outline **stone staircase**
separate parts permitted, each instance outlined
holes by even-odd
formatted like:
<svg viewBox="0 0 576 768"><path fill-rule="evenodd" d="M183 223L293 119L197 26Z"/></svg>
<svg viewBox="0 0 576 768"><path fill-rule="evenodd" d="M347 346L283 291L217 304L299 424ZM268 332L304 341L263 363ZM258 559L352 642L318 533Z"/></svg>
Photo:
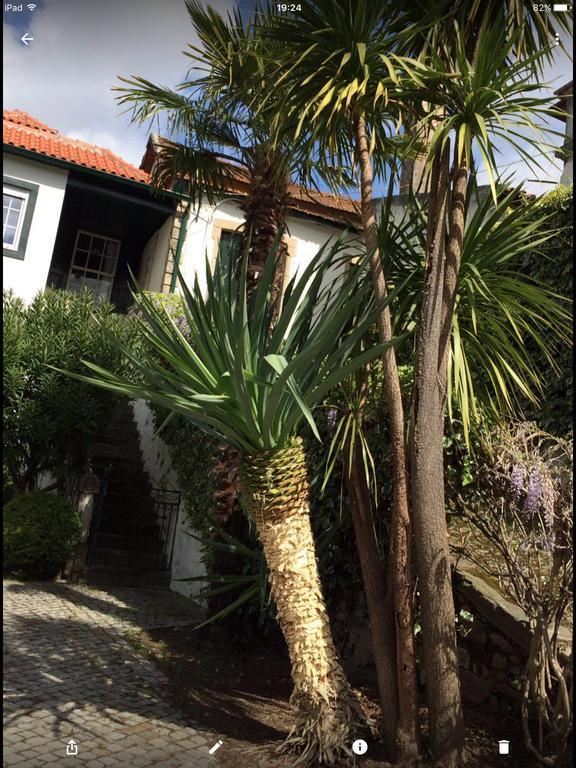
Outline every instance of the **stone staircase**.
<svg viewBox="0 0 576 768"><path fill-rule="evenodd" d="M154 507L151 485L144 469L138 434L131 407L123 402L106 430L98 436L92 452L92 465L96 473L102 478L106 467L110 468L107 487L101 510L100 524L94 543L94 548L86 568L86 583L97 585L150 586L169 587L170 578Z"/></svg>

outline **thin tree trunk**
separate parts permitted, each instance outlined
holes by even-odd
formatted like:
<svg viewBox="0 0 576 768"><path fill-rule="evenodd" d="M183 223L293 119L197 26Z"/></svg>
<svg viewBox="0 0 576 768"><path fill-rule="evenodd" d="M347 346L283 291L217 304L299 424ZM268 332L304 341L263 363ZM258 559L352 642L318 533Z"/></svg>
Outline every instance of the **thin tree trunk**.
<svg viewBox="0 0 576 768"><path fill-rule="evenodd" d="M434 756L446 768L456 768L460 765L463 742L463 729L452 588L451 567L444 499L443 443L444 431L444 403L439 384L439 352L442 329L445 269L444 265L449 152L449 143L440 155L436 155L432 171L427 240L426 278L417 348L413 403L413 426L411 460L412 509L419 580L422 630L431 749Z"/></svg>
<svg viewBox="0 0 576 768"><path fill-rule="evenodd" d="M454 178L450 206L449 234L445 268L442 309L442 323L439 347L439 382L443 403L445 405L448 361L453 316L458 288L462 246L464 234L468 171L463 157L458 164L457 146L454 153Z"/></svg>
<svg viewBox="0 0 576 768"><path fill-rule="evenodd" d="M394 613L393 592L385 575L377 542L371 498L363 466L359 443L355 443L353 451L348 441L344 458L345 466L351 466L350 475L346 475L353 524L367 605L373 656L376 670L382 715L382 728L386 745L391 745L388 756L393 761L396 757L396 739L398 704L396 658L396 640L394 628Z"/></svg>
<svg viewBox="0 0 576 768"><path fill-rule="evenodd" d="M398 691L398 720L397 735L398 757L403 759L416 757L418 753L418 741L416 671L413 631L413 611L410 563L411 524L408 491L408 476L403 405L394 349L390 347L383 355L384 381L386 390L391 440L393 475L393 500L391 526L390 570L393 587L395 614ZM376 300L380 303L388 294L377 241L377 234L372 189L372 166L364 117L359 115L356 119L355 127L361 178L361 202L363 235L367 251L370 255L371 270ZM378 312L377 323L380 340L386 342L392 340L392 328L389 308L386 306Z"/></svg>
<svg viewBox="0 0 576 768"><path fill-rule="evenodd" d="M278 621L286 641L292 666L293 691L291 701L296 710L296 722L281 751L298 755L299 760L308 765L334 765L346 756L350 757L353 729L363 718L359 703L351 690L340 663L334 644L321 588L309 515L308 484L302 440L298 437L286 448L242 456L239 467L242 497L256 525L268 566L271 594L276 604Z"/></svg>

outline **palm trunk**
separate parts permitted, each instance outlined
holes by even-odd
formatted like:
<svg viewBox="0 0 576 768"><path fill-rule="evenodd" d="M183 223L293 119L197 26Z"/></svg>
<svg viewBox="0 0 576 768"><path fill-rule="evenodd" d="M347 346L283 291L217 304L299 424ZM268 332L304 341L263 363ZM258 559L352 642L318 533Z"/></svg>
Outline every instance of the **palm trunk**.
<svg viewBox="0 0 576 768"><path fill-rule="evenodd" d="M248 293L253 290L272 250L272 246L277 233L285 226L288 206L288 195L289 173L279 174L278 167L284 165L280 156L266 145L262 145L254 149L254 160L251 172L248 195L239 206L245 215L240 252L242 257L249 242ZM287 245L284 239L279 244L277 252L278 266L276 270L272 300L279 298L282 288L288 251Z"/></svg>
<svg viewBox="0 0 576 768"><path fill-rule="evenodd" d="M298 437L286 448L260 452L254 455L242 455L239 467L242 498L256 525L268 566L271 594L276 604L278 621L286 641L292 668L293 690L291 701L296 711L296 722L281 750L296 755L306 765L333 765L346 756L351 756L352 730L362 719L361 710L342 669L333 641L317 568L314 543L309 516L308 484L302 440Z"/></svg>
<svg viewBox="0 0 576 768"><path fill-rule="evenodd" d="M447 202L449 146L445 147L441 157L437 154L433 164L428 218L426 278L417 348L413 403L413 420L411 474L414 530L419 579L423 645L432 755L446 768L456 768L460 765L463 742L463 727L457 654L450 558L444 502L443 441L444 433L444 400L439 381L440 347L443 330L445 271L446 206Z"/></svg>
<svg viewBox="0 0 576 768"><path fill-rule="evenodd" d="M416 668L413 633L413 613L410 562L411 523L408 490L408 474L404 427L404 413L394 348L390 347L383 355L384 381L386 389L391 442L394 485L391 530L390 572L392 577L396 623L398 698L398 725L397 732L398 756L403 759L416 757L418 753L418 738ZM362 226L365 244L371 260L371 270L376 300L381 303L388 294L378 247L375 216L372 191L372 167L364 118L359 116L355 124L361 179ZM389 307L386 306L378 312L377 322L380 341L385 342L392 340L392 328Z"/></svg>

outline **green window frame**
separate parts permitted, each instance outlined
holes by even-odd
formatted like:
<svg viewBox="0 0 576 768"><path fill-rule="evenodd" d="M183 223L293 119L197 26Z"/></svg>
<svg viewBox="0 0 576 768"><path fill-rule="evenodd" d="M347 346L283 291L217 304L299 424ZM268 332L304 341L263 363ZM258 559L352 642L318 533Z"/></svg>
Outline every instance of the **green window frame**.
<svg viewBox="0 0 576 768"><path fill-rule="evenodd" d="M20 214L21 218L19 219L16 232L17 236L14 247L6 246L3 239L3 256L13 258L20 260L24 260L28 238L33 217L39 188L39 185L26 181L3 175L3 195L20 198L24 201L23 209Z"/></svg>

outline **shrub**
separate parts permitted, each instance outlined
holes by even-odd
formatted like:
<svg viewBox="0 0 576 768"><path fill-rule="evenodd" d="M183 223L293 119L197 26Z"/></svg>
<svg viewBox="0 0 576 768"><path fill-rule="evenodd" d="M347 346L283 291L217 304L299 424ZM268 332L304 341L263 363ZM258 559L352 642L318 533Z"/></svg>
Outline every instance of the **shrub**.
<svg viewBox="0 0 576 768"><path fill-rule="evenodd" d="M540 248L540 253L528 253L520 266L522 270L567 300L571 300L573 291L573 185L567 187L559 186L538 200L537 214L546 213L551 215L544 227L557 229L557 234ZM555 358L559 371L552 371L546 363L544 354L535 344L528 339L527 344L533 357L534 364L544 375L545 387L540 399L540 408L534 408L526 404L525 410L527 417L535 421L540 428L559 436L564 436L571 432L573 420L573 383L572 350L570 345L553 345Z"/></svg>
<svg viewBox="0 0 576 768"><path fill-rule="evenodd" d="M54 577L72 554L77 544L81 525L79 515L65 498L60 495L39 491L16 496L3 507L3 551L5 571L31 578Z"/></svg>
<svg viewBox="0 0 576 768"><path fill-rule="evenodd" d="M38 294L29 306L10 292L3 293L3 436L4 458L15 490L21 492L34 489L38 475L48 472L57 478L60 489L64 489L84 467L87 455L97 433L105 427L118 401L118 396L66 376L50 366L78 373L87 372L82 359L90 360L106 368L120 372L125 370L127 364L117 345L120 340L128 341L134 325L127 318L116 313L113 306L95 298L89 290L79 293L48 289Z"/></svg>

